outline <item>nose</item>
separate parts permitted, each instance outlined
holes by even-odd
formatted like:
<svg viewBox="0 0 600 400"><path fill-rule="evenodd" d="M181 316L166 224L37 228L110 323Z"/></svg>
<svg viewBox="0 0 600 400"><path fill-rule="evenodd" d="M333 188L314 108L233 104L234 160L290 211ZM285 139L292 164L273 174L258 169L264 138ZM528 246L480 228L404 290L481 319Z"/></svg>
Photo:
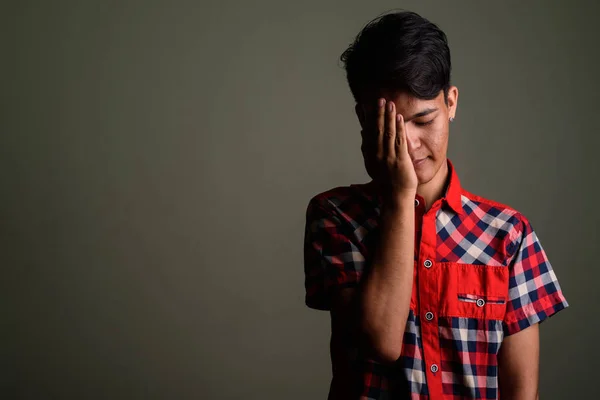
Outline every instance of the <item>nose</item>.
<svg viewBox="0 0 600 400"><path fill-rule="evenodd" d="M420 146L420 138L418 137L418 133L416 129L412 129L409 127L405 125L407 141L408 149L409 154L413 154L415 150L417 150Z"/></svg>

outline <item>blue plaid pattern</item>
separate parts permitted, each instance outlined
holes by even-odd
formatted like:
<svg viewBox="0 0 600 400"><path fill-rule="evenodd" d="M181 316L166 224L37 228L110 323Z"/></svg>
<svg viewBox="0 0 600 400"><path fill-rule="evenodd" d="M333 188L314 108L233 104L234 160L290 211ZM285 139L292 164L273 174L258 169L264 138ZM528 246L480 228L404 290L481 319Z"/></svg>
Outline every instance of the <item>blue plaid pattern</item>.
<svg viewBox="0 0 600 400"><path fill-rule="evenodd" d="M361 369L362 387L356 398L361 400L402 398L419 399L498 399L498 372L497 355L503 339L535 323L540 323L568 306L553 269L530 222L527 218L513 208L473 194L462 188L452 163L448 160L450 179L444 197L433 204L429 212L424 212L422 197L416 195L421 205L416 208L415 280L409 314L403 341L402 355L394 366L382 365L359 354L356 365ZM314 309L329 310L332 288L356 286L369 266L377 240L381 200L369 183L334 188L312 197L307 208L304 247L306 304ZM429 311L436 317L429 321L423 317Z"/></svg>

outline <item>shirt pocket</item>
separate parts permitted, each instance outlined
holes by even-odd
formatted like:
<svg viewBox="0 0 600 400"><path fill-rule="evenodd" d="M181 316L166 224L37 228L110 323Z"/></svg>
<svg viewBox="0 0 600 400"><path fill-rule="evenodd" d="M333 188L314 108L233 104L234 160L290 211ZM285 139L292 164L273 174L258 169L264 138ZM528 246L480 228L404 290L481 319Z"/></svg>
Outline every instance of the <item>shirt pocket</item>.
<svg viewBox="0 0 600 400"><path fill-rule="evenodd" d="M502 320L505 314L508 292L509 269L505 266L494 266L454 263L446 263L441 272L444 278L440 279L440 291L443 307L443 313L449 316L494 320Z"/></svg>

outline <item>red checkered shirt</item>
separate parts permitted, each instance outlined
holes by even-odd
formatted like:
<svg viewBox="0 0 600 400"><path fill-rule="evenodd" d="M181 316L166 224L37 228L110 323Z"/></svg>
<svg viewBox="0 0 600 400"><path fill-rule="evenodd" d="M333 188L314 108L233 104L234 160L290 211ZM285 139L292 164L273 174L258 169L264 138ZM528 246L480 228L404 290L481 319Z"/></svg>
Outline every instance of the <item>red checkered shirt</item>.
<svg viewBox="0 0 600 400"><path fill-rule="evenodd" d="M503 338L542 321L568 306L552 267L531 224L525 216L512 208L470 193L462 188L452 162L448 158L449 178L444 197L438 200L425 212L423 197L416 195L414 276L409 315L404 336L401 357L396 364L383 364L367 357L357 356L353 365L362 377L360 399L499 399L497 355ZM355 286L369 267L377 241L381 199L370 184L352 184L334 188L313 197L307 206L304 246L306 305L314 309L329 310L331 289Z"/></svg>

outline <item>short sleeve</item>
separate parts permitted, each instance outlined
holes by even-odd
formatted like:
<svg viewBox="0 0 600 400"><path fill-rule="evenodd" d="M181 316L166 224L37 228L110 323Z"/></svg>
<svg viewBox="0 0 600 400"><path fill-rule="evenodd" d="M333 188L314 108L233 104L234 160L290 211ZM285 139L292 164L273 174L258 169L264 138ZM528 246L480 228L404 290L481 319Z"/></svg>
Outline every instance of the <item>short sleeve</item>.
<svg viewBox="0 0 600 400"><path fill-rule="evenodd" d="M307 208L304 241L305 303L308 307L320 310L330 310L330 297L333 290L357 285L364 265L365 260L349 223L343 221L336 215L334 205L325 199L317 196L310 201Z"/></svg>
<svg viewBox="0 0 600 400"><path fill-rule="evenodd" d="M509 289L507 307L503 325L505 335L510 335L522 330L536 323L540 323L561 310L569 306L563 294L556 275L538 238L530 222L522 216L520 233L518 233L512 247L517 248L510 264L509 283Z"/></svg>

